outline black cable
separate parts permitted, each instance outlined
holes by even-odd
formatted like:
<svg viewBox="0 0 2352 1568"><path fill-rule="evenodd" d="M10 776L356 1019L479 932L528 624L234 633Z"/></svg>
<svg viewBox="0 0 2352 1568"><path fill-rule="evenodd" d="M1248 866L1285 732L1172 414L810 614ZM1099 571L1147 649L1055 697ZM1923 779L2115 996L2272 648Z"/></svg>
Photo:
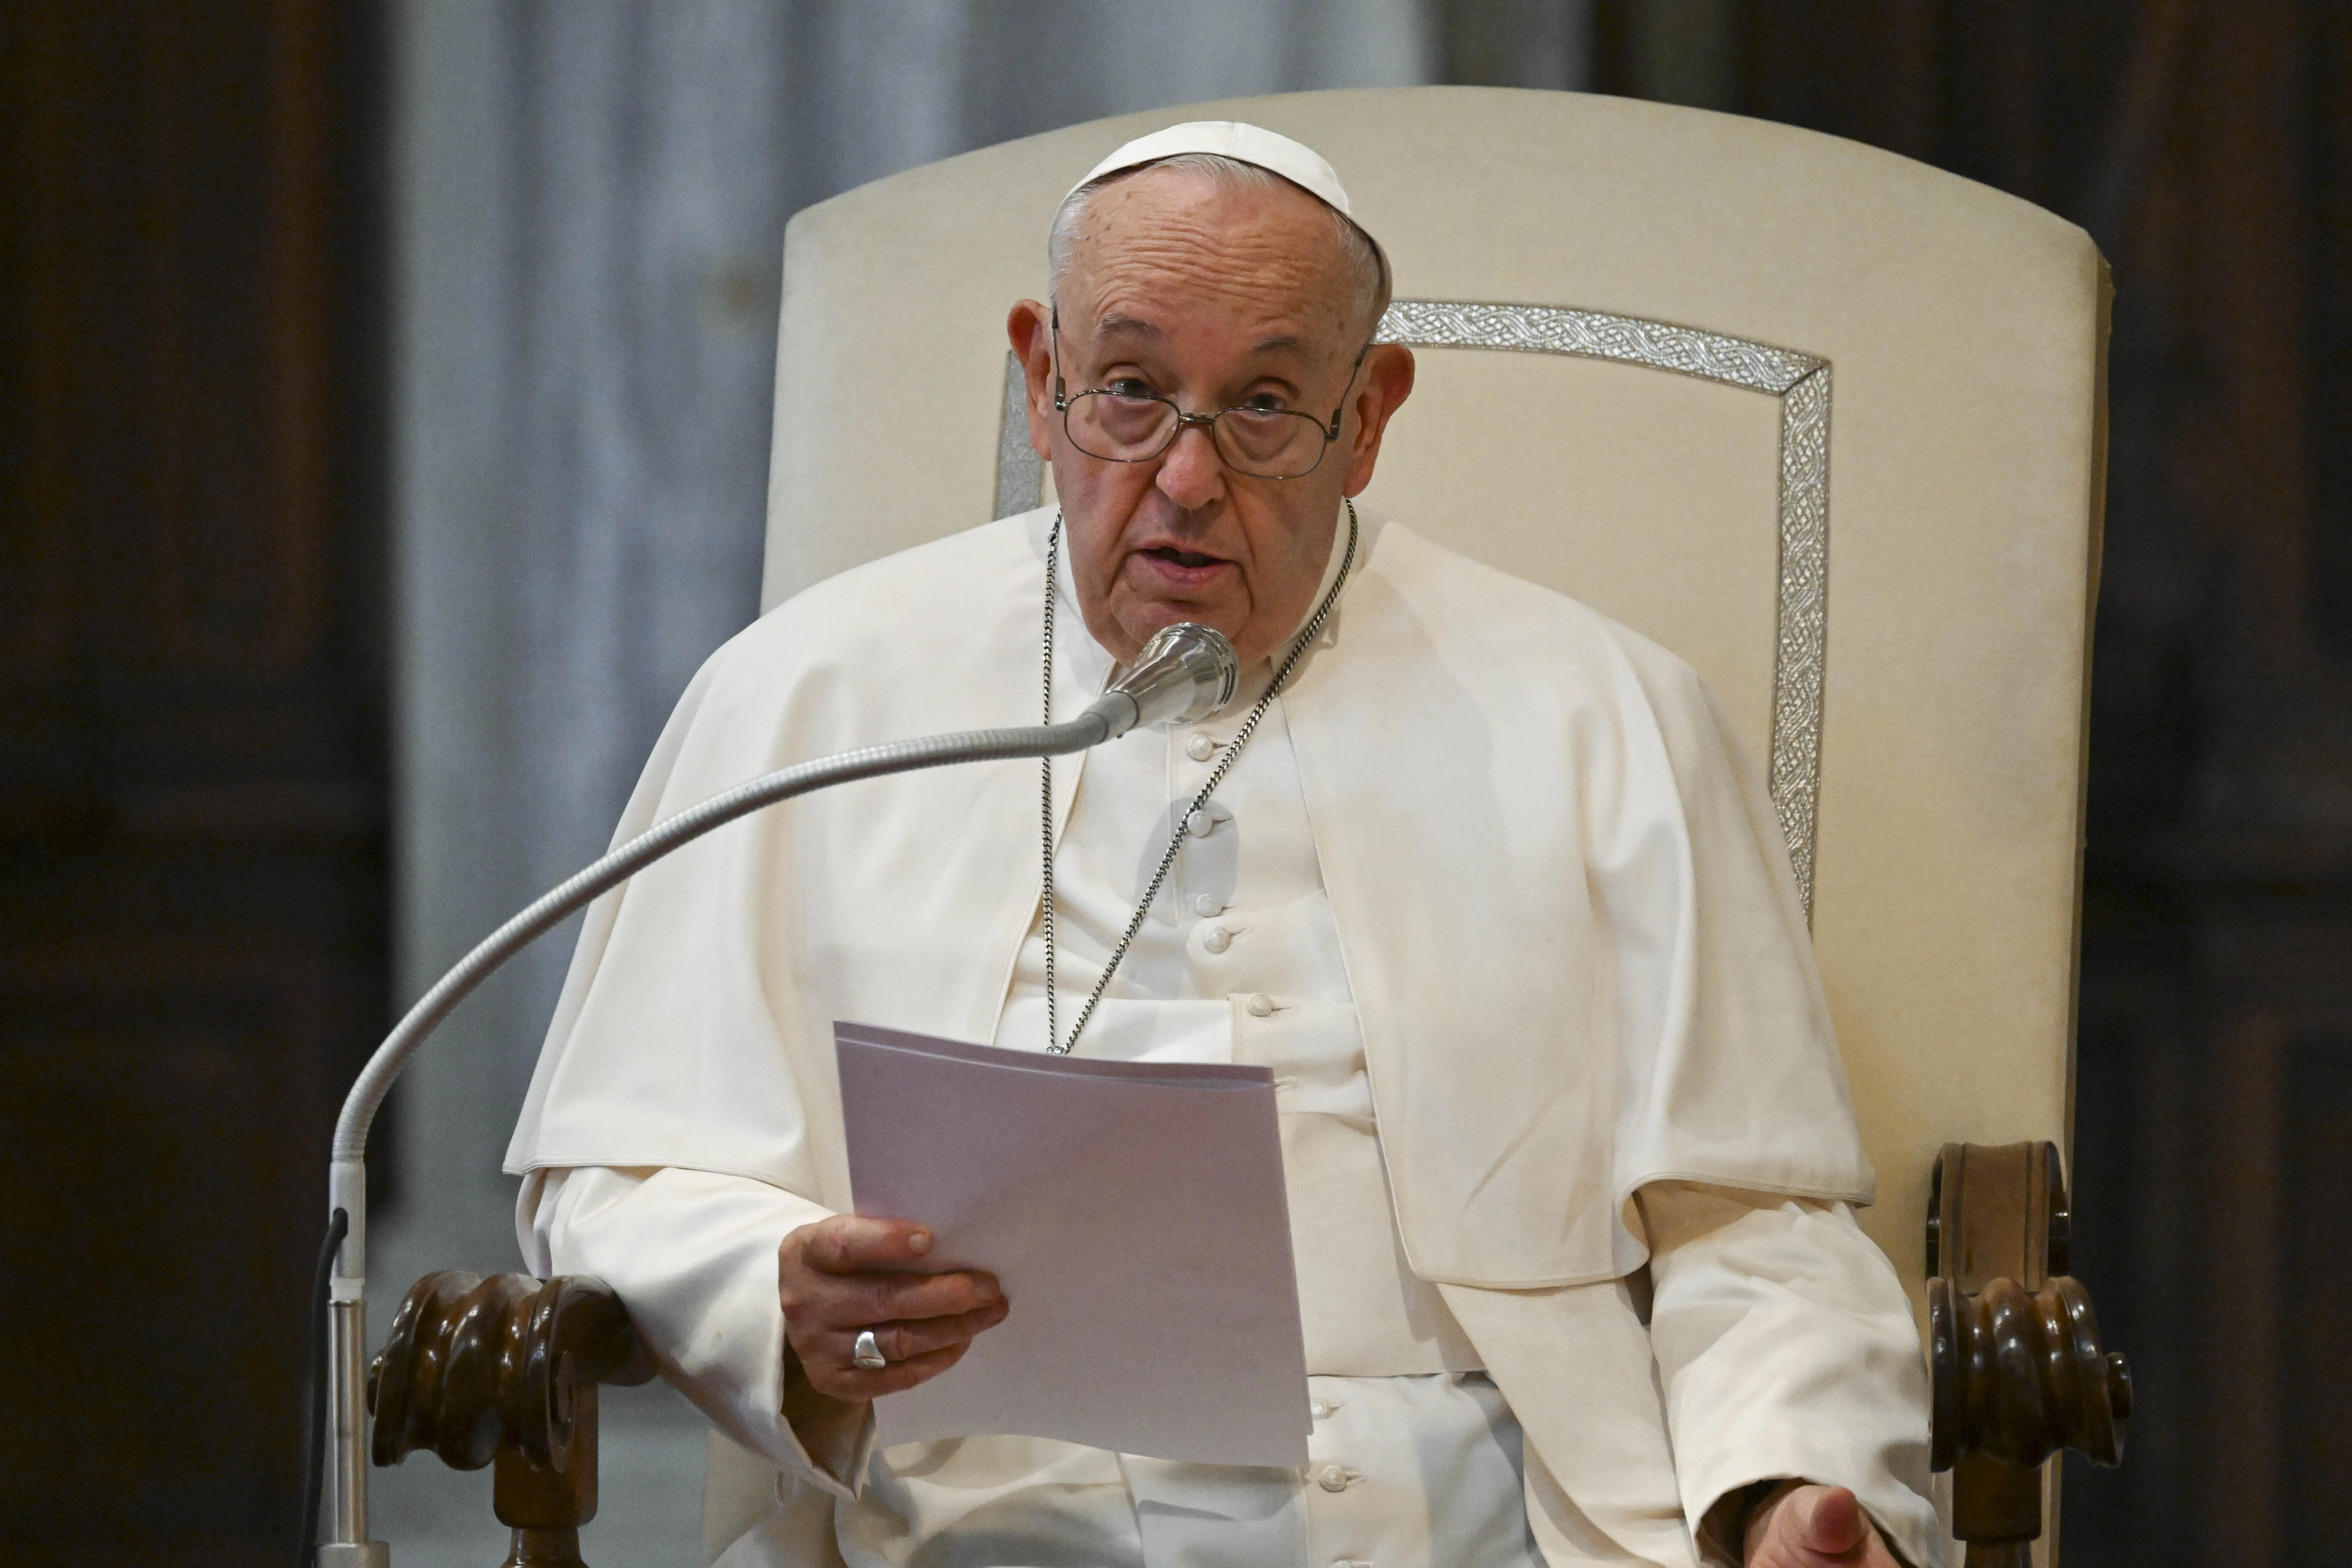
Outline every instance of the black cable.
<svg viewBox="0 0 2352 1568"><path fill-rule="evenodd" d="M334 1210L317 1261L311 1301L309 1402L305 1419L306 1450L303 1488L303 1510L297 1568L314 1568L324 1472L324 1437L327 1421L329 1296L335 1258L349 1231L349 1215L341 1207Z"/></svg>

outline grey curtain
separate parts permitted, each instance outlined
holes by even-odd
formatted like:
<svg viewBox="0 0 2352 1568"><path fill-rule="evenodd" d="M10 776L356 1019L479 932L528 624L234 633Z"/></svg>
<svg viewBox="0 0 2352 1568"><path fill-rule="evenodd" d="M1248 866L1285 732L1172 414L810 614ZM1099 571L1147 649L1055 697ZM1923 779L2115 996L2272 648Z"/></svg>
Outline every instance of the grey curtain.
<svg viewBox="0 0 2352 1568"><path fill-rule="evenodd" d="M856 184L977 146L1116 112L1234 95L1444 79L1575 87L1583 78L1582 0L396 0L393 15L393 453L399 973L404 1003L509 912L598 853L668 709L700 660L754 614L759 574L782 229L792 210ZM381 1323L407 1281L429 1268L510 1268L512 1190L497 1171L570 950L569 931L544 942L473 1000L427 1048L394 1099L392 1192L373 1247ZM413 1465L378 1483L392 1501L440 1483ZM403 1514L488 1519L479 1499ZM609 1456L607 1517L643 1510L616 1493ZM677 1551L650 1538L624 1551L663 1562Z"/></svg>

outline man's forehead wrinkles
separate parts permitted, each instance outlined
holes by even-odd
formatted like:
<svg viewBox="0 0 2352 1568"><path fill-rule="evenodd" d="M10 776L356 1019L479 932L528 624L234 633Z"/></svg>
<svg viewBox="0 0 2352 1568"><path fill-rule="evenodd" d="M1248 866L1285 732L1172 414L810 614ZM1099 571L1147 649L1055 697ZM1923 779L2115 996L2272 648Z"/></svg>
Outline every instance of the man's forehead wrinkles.
<svg viewBox="0 0 2352 1568"><path fill-rule="evenodd" d="M1119 188L1082 234L1073 261L1107 314L1118 313L1119 297L1157 306L1188 296L1237 302L1285 336L1292 324L1320 315L1319 305L1339 304L1350 296L1342 258L1327 220L1310 210L1238 198L1186 183L1144 189Z"/></svg>
<svg viewBox="0 0 2352 1568"><path fill-rule="evenodd" d="M1064 324L1091 338L1098 352L1126 345L1157 353L1207 331L1254 360L1306 363L1326 358L1348 332L1349 289L1326 223L1288 221L1285 215L1251 211L1218 202L1138 202L1107 212L1087 231L1072 258Z"/></svg>
<svg viewBox="0 0 2352 1568"><path fill-rule="evenodd" d="M1157 301L1197 293L1305 308L1324 291L1324 279L1289 256L1274 250L1261 257L1228 254L1215 258L1181 251L1155 253L1138 247L1099 258L1087 270L1096 295L1108 309L1122 293L1135 300Z"/></svg>
<svg viewBox="0 0 2352 1568"><path fill-rule="evenodd" d="M1098 335L1130 334L1141 334L1158 337L1166 335L1161 328L1152 321L1118 312L1105 313L1098 321L1096 329Z"/></svg>
<svg viewBox="0 0 2352 1568"><path fill-rule="evenodd" d="M1159 338L1183 327L1190 319L1216 318L1250 335L1252 341L1276 349L1312 342L1323 317L1341 314L1319 292L1274 270L1250 277L1223 277L1163 268L1111 266L1087 276L1075 301L1081 321L1090 315L1097 333L1147 333Z"/></svg>
<svg viewBox="0 0 2352 1568"><path fill-rule="evenodd" d="M1322 302L1296 291L1274 288L1239 288L1159 274L1093 278L1065 317L1065 329L1090 330L1098 339L1147 337L1158 342L1190 334L1188 329L1212 325L1254 345L1275 351L1315 344L1327 313Z"/></svg>
<svg viewBox="0 0 2352 1568"><path fill-rule="evenodd" d="M1167 308L1168 324L1133 313L1129 310L1112 305L1096 319L1093 331L1097 338L1143 337L1163 341L1183 330L1193 312L1185 302L1176 301ZM1280 319L1290 312L1258 312L1260 320L1254 324L1258 335L1249 341L1248 351L1255 353L1314 353L1319 346L1307 323ZM1253 326L1245 323L1241 330L1247 332Z"/></svg>

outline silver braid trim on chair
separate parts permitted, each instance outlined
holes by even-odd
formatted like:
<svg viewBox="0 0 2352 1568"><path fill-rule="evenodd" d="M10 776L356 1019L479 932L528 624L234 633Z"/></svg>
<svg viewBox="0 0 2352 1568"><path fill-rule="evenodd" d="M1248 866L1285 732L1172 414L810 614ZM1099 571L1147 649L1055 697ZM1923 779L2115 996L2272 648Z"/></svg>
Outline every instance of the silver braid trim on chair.
<svg viewBox="0 0 2352 1568"><path fill-rule="evenodd" d="M1345 500L1350 531L1339 570L1319 605L1296 637L1289 651L1209 777L1177 818L1174 830L1155 871L1066 1040L1058 1034L1055 968L1054 867L1055 847L1051 757L1042 760L1044 826L1041 922L1044 942L1048 1026L1047 1052L1069 1055L1087 1024L1090 1020L1165 881L1188 833L1188 824L1223 782L1305 652L1320 633L1353 569L1359 543L1359 521L1351 500ZM1054 613L1062 520L1058 512L1049 538L1044 619L1045 721L1050 726L1054 651Z"/></svg>
<svg viewBox="0 0 2352 1568"><path fill-rule="evenodd" d="M1828 545L1828 443L1832 390L1830 361L1792 350L1677 324L1562 307L1399 300L1383 317L1378 341L1414 347L1486 349L1592 358L1664 370L1773 395L1780 403L1779 568L1769 784L1808 924L1812 914L1826 658Z"/></svg>
<svg viewBox="0 0 2352 1568"><path fill-rule="evenodd" d="M1660 321L1559 307L1399 300L1392 304L1382 321L1378 341L1414 346L1491 348L1605 359L1664 369L1782 395L1827 363L1811 355L1745 339Z"/></svg>

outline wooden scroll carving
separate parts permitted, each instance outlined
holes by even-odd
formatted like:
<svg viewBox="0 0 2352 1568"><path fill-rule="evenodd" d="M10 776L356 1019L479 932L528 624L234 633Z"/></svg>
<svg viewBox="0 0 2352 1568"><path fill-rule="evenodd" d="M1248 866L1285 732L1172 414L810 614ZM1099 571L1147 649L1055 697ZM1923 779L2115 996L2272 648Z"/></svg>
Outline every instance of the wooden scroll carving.
<svg viewBox="0 0 2352 1568"><path fill-rule="evenodd" d="M2104 1466L2120 1463L2132 1387L2124 1356L2103 1350L2087 1291L2067 1274L2071 1216L2058 1151L2053 1144L2030 1142L2001 1146L1947 1144L1935 1167L1927 1237L1930 1352L1934 1405L1932 1468L1954 1472L1954 1531L1967 1545L1967 1568L2026 1568L2042 1525L2042 1466L2051 1456L2071 1447Z"/></svg>
<svg viewBox="0 0 2352 1568"><path fill-rule="evenodd" d="M372 1456L376 1466L395 1465L412 1451L427 1448L455 1468L469 1469L493 1464L496 1517L513 1530L513 1546L504 1568L580 1568L578 1529L596 1513L596 1385L642 1384L653 1375L653 1364L617 1296L599 1279L439 1272L420 1279L401 1302L384 1347L370 1370L367 1392L373 1420Z"/></svg>

